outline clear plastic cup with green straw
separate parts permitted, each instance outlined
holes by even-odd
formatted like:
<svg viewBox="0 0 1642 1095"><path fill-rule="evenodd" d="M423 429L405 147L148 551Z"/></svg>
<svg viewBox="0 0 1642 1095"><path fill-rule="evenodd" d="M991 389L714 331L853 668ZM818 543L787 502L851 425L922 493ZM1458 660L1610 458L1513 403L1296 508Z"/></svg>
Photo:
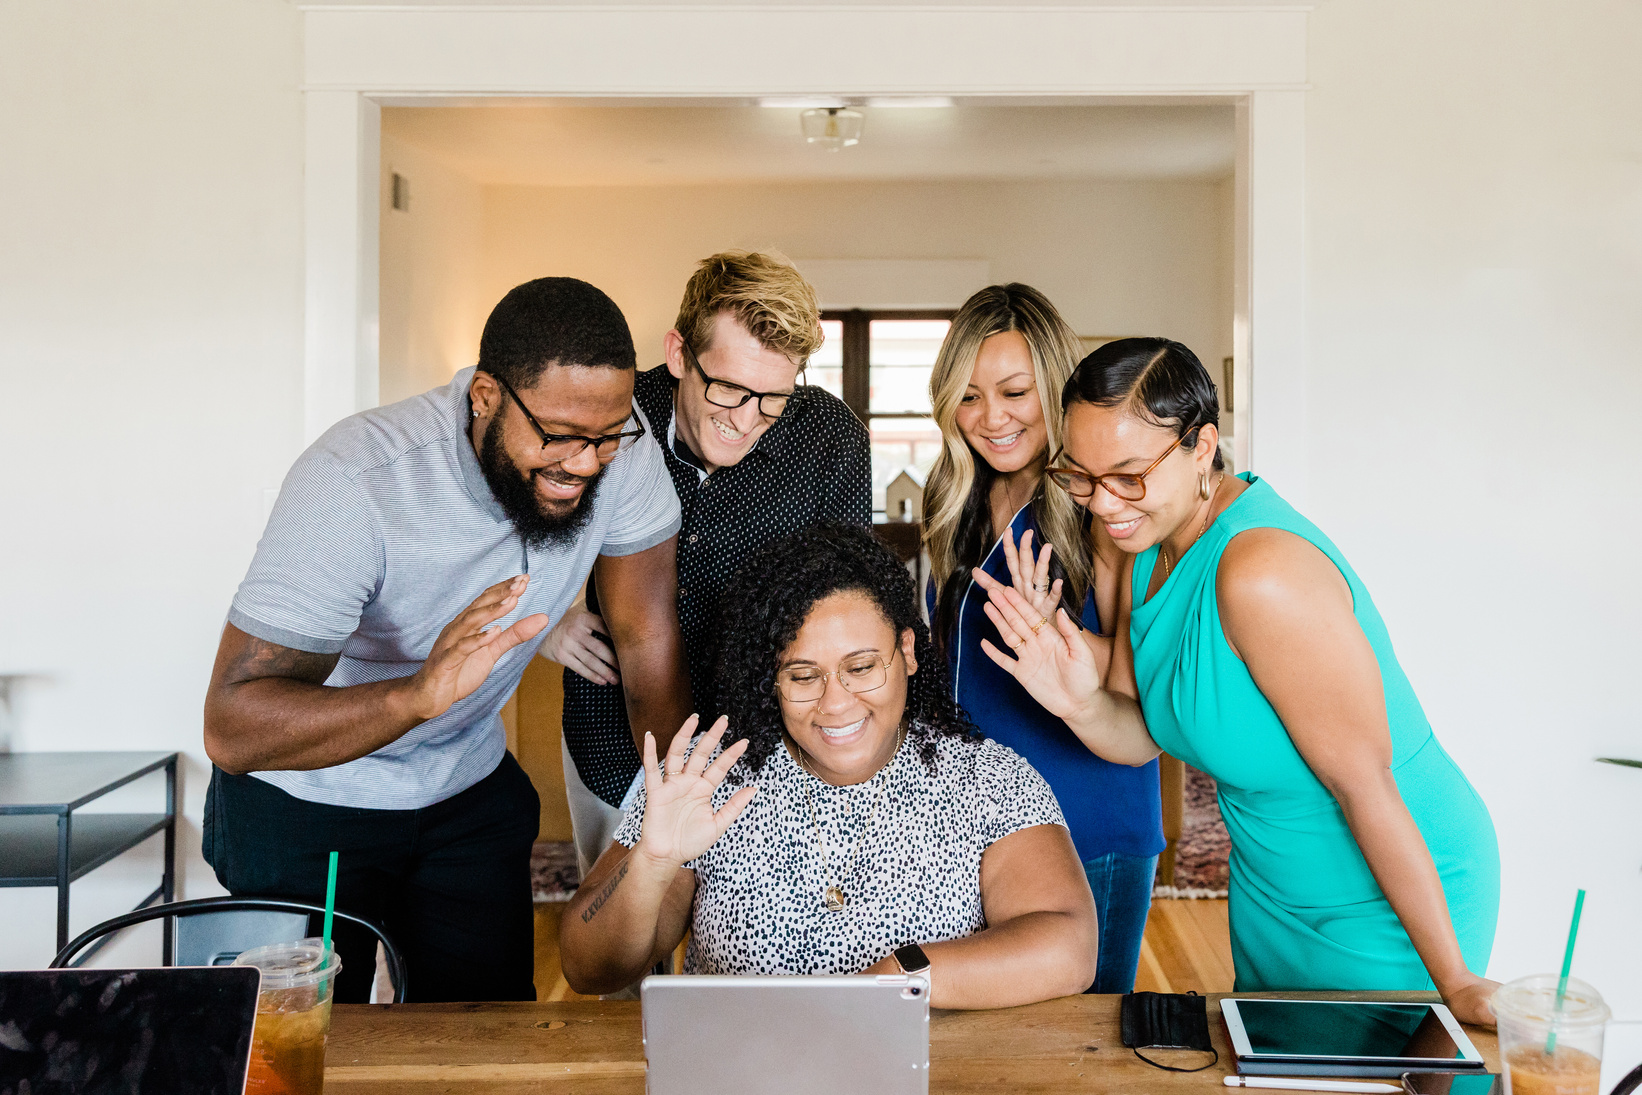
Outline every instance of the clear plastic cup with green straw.
<svg viewBox="0 0 1642 1095"><path fill-rule="evenodd" d="M246 1095L322 1095L325 1053L336 977L341 969L341 960L330 944L335 899L338 852L329 855L327 890L322 936L246 950L234 963L258 968L261 978L249 1069L245 1089Z"/></svg>
<svg viewBox="0 0 1642 1095"><path fill-rule="evenodd" d="M324 1062L335 979L341 968L340 958L316 937L295 942L265 946L246 951L235 960L236 965L254 966L262 973L246 1091L247 1095L321 1095L324 1078Z"/></svg>
<svg viewBox="0 0 1642 1095"><path fill-rule="evenodd" d="M1596 989L1578 978L1567 977L1560 1009L1557 1005L1559 974L1541 974L1517 979L1501 987L1491 998L1498 1025L1499 1049L1507 1095L1600 1095L1600 1069L1605 1028L1610 1012Z"/></svg>
<svg viewBox="0 0 1642 1095"><path fill-rule="evenodd" d="M1603 1038L1610 1011L1594 988L1570 975L1585 894L1581 889L1577 895L1560 974L1524 977L1501 987L1491 1000L1498 1024L1500 1053L1507 1095L1599 1095Z"/></svg>

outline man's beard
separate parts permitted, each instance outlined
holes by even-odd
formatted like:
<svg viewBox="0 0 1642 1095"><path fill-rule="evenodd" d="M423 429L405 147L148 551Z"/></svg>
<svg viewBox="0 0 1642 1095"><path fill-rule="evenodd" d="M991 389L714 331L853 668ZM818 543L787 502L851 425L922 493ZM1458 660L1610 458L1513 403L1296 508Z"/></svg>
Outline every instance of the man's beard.
<svg viewBox="0 0 1642 1095"><path fill-rule="evenodd" d="M542 499L534 487L534 473L524 471L509 457L502 440L502 416L497 415L484 432L479 451L479 463L488 486L527 547L533 550L551 546L562 546L573 542L591 517L595 494L605 469L585 480L585 488L569 510L555 514L544 511Z"/></svg>

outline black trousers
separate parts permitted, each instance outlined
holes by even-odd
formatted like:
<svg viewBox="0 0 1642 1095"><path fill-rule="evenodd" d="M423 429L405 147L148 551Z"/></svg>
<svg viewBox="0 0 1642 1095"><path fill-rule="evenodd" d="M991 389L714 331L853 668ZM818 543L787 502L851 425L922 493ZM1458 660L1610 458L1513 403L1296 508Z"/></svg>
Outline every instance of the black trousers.
<svg viewBox="0 0 1642 1095"><path fill-rule="evenodd" d="M339 851L337 907L380 923L404 955L411 1002L534 1000L534 921L528 860L539 826L539 797L512 754L506 754L496 770L476 785L444 801L416 810L362 809L314 803L298 799L264 781L214 769L205 807L203 849L221 884L236 896L282 897L324 903L329 851ZM367 1002L375 967L375 939L367 931L336 925L332 940L344 964L335 991L339 1002Z"/></svg>

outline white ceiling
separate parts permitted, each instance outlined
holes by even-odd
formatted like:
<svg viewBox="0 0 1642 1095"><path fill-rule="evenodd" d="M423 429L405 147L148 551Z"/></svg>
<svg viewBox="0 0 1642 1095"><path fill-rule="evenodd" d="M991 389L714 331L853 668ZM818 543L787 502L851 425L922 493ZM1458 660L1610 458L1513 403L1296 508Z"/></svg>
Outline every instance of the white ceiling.
<svg viewBox="0 0 1642 1095"><path fill-rule="evenodd" d="M1234 153L1233 109L1226 105L1175 105L860 107L866 117L860 144L834 153L807 145L800 134L799 108L746 105L522 105L514 104L383 108L383 131L431 154L479 182L488 185L567 186L667 185L824 180L1221 179L1232 174Z"/></svg>

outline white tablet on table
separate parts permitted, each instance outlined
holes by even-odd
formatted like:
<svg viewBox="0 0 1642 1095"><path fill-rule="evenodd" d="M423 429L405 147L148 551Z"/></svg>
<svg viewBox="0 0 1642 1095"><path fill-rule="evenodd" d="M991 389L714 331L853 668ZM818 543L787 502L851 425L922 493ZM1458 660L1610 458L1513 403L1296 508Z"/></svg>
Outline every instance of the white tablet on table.
<svg viewBox="0 0 1642 1095"><path fill-rule="evenodd" d="M751 977L687 976L648 976L641 985L643 1031L649 1095L749 1095L779 1092L783 1095L926 1095L928 1088L928 984L923 978L903 975L881 976Z"/></svg>
<svg viewBox="0 0 1642 1095"><path fill-rule="evenodd" d="M1483 1069L1486 1063L1447 1007L1439 1003L1304 1000L1265 998L1223 998L1220 1004L1240 1073L1255 1075L1325 1075L1395 1077L1410 1071L1449 1071Z"/></svg>

